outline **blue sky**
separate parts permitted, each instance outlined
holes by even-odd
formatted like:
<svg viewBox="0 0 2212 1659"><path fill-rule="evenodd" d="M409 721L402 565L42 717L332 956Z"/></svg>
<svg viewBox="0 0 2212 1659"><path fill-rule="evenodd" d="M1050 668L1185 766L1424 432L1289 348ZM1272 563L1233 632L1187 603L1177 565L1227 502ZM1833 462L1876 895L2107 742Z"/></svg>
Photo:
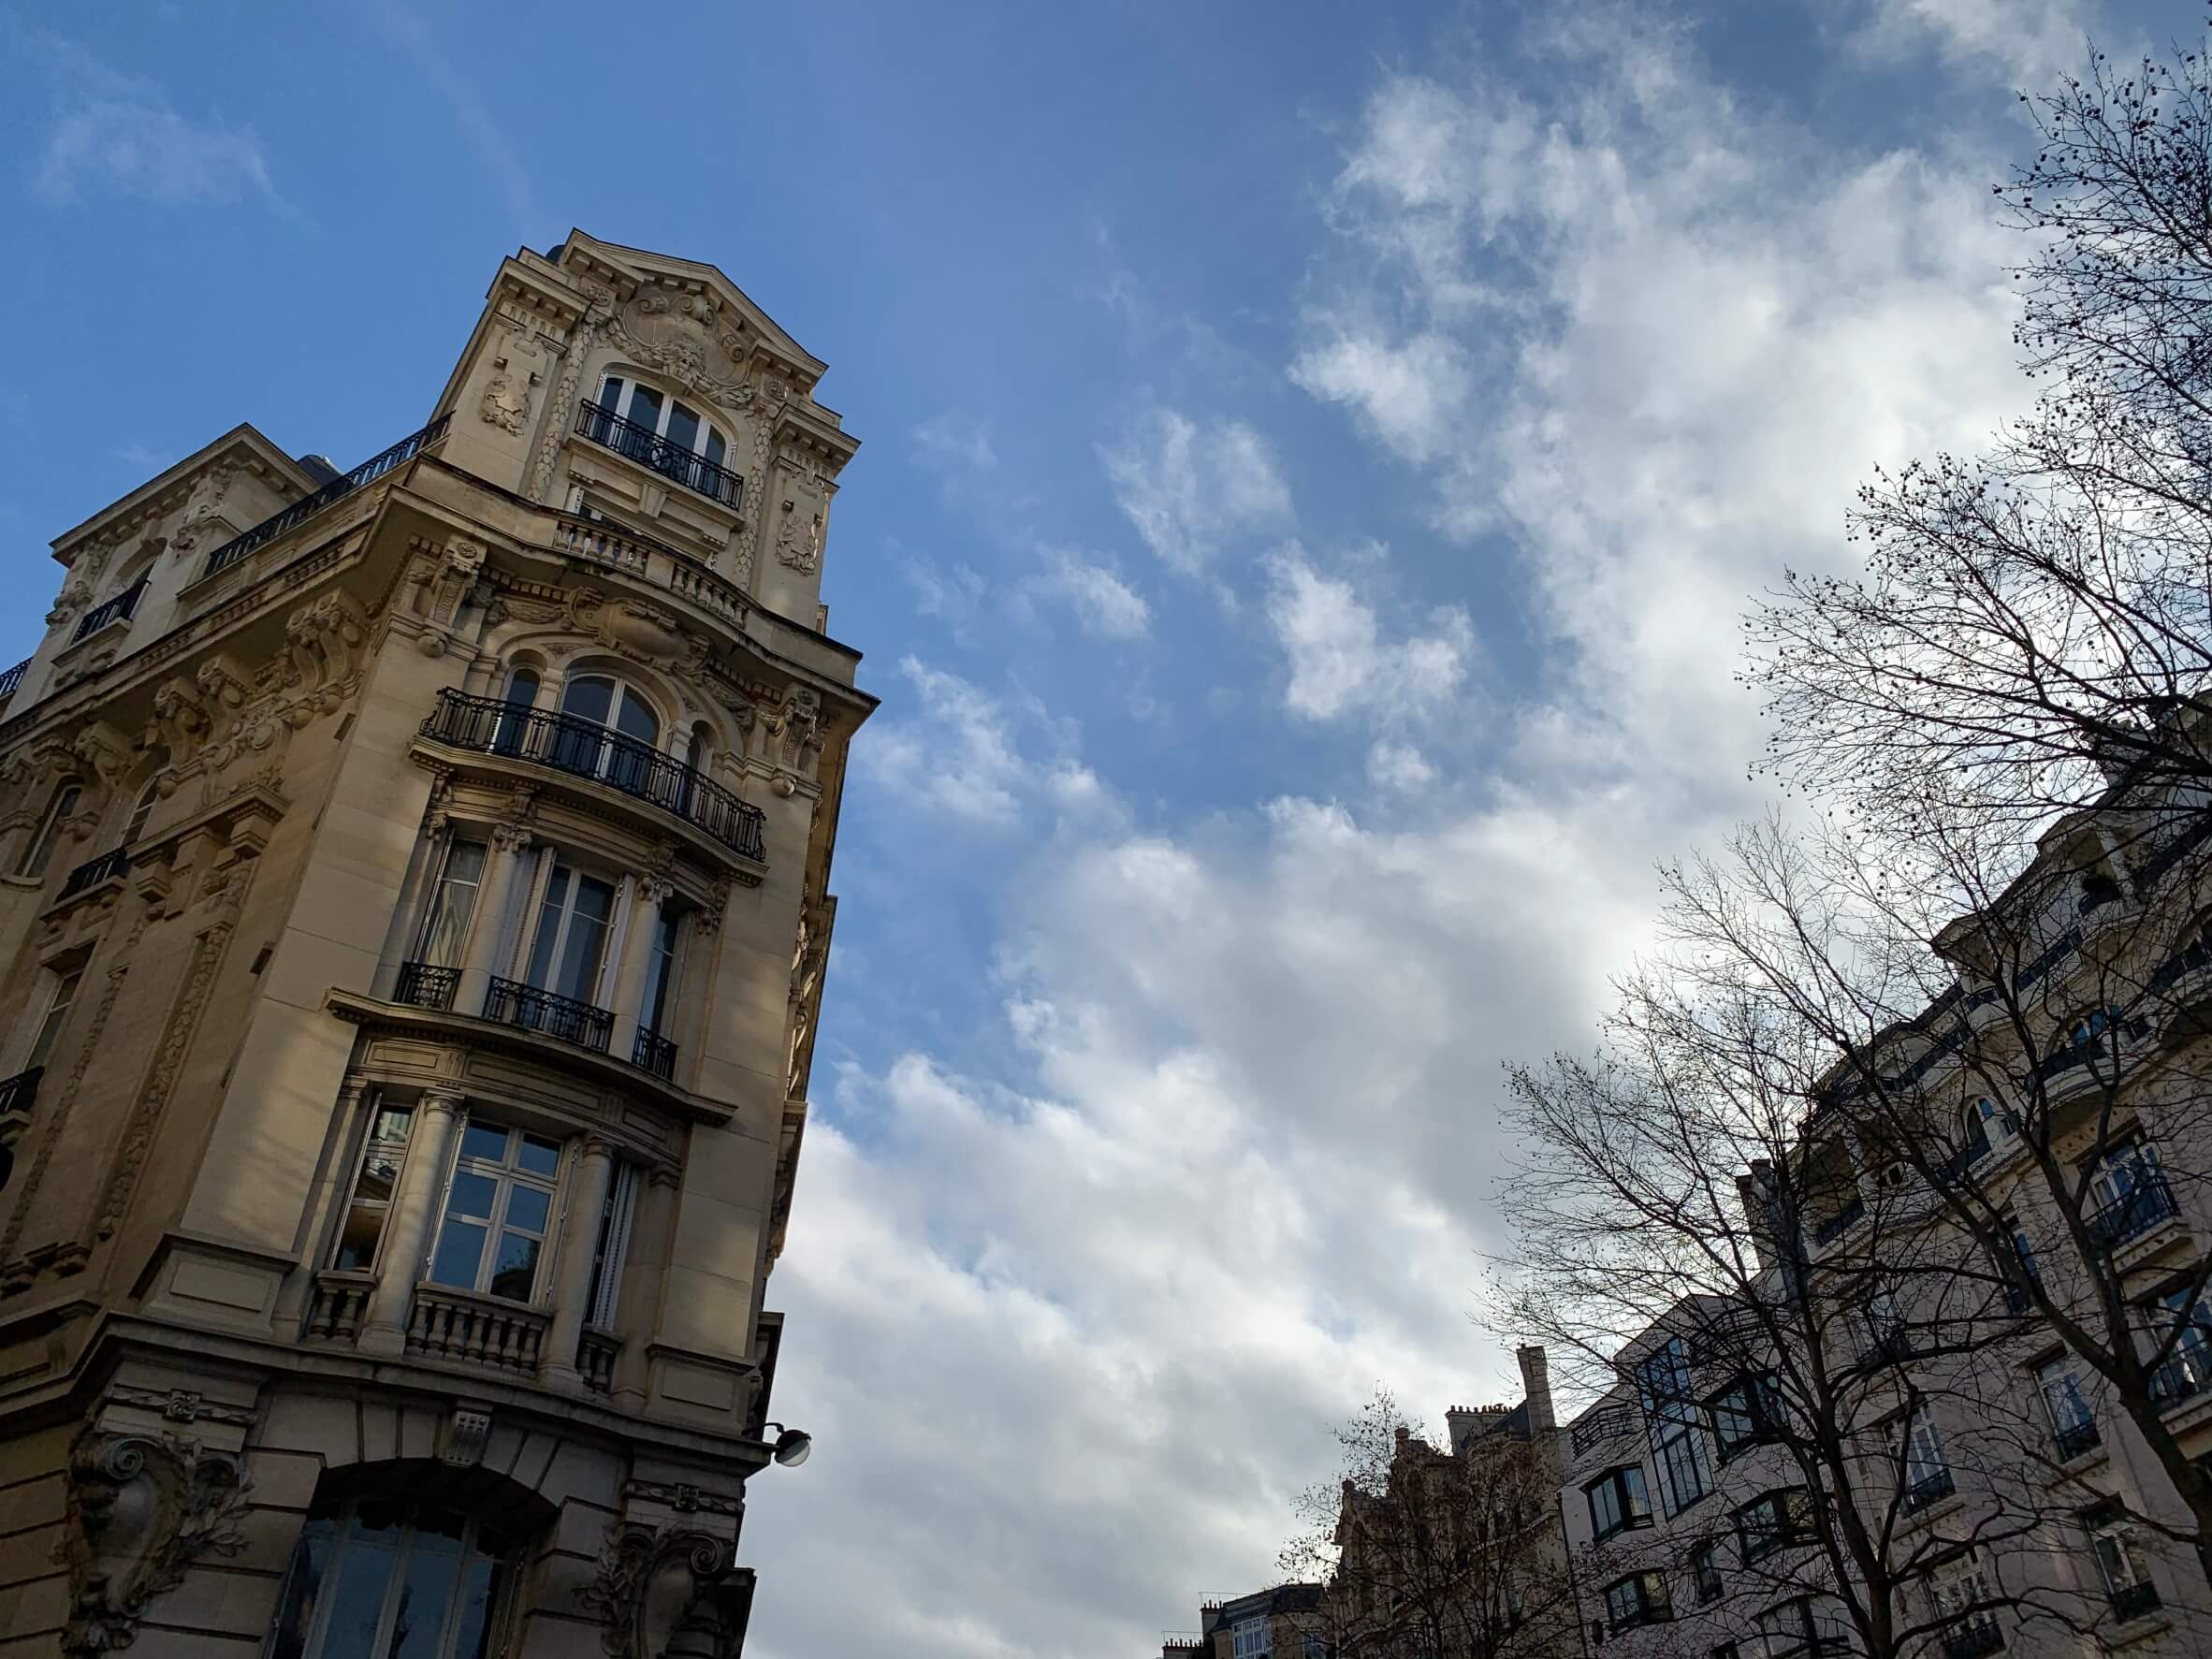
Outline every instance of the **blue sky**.
<svg viewBox="0 0 2212 1659"><path fill-rule="evenodd" d="M1383 1379L1427 1415L1506 1391L1498 1342L1469 1318L1497 1217L1499 1062L1586 1040L1608 982L1647 937L1652 866L1755 810L1756 712L1729 681L1735 616L1783 564L1835 566L1850 488L1877 464L1978 444L2022 399L1989 185L2029 145L2013 92L2079 62L2085 31L2117 52L2198 25L2196 7L2045 0L1714 0L1707 6L725 7L688 13L209 4L0 10L0 160L19 334L0 388L0 526L18 575L0 592L0 662L29 653L55 583L45 542L239 419L348 466L420 424L502 255L568 229L717 262L831 369L819 392L864 439L831 524L824 594L885 707L859 743L839 852L840 921L796 1216L771 1297L792 1318L778 1405L821 1436L816 1458L755 1486L746 1551L764 1570L754 1652L921 1655L1133 1652L1190 1618L1195 1595L1266 1582L1294 1488L1329 1476L1329 1428Z"/></svg>

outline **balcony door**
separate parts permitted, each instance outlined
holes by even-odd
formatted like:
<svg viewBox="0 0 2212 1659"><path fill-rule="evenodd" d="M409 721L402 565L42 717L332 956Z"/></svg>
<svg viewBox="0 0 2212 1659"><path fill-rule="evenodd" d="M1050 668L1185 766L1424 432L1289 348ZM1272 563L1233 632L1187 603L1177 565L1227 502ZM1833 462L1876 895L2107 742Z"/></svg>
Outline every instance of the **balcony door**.
<svg viewBox="0 0 2212 1659"><path fill-rule="evenodd" d="M556 862L541 901L525 979L534 988L581 1003L600 1006L599 986L604 968L617 890L615 881L582 871L564 862Z"/></svg>
<svg viewBox="0 0 2212 1659"><path fill-rule="evenodd" d="M587 675L569 679L563 688L560 706L561 726L555 748L554 764L567 770L603 779L631 794L647 795L659 739L659 720L651 706L632 688L607 676Z"/></svg>

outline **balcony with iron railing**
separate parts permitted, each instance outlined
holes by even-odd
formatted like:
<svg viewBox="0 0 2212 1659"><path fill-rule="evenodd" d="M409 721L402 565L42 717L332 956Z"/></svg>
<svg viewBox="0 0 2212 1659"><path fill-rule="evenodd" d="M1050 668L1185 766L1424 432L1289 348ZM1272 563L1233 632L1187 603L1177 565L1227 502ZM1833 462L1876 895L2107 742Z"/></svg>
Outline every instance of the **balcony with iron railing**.
<svg viewBox="0 0 2212 1659"><path fill-rule="evenodd" d="M235 564L342 499L415 458L444 436L450 416L443 415L416 431L211 551L202 575L210 577Z"/></svg>
<svg viewBox="0 0 2212 1659"><path fill-rule="evenodd" d="M119 846L76 866L65 879L59 895L61 900L70 899L107 880L120 879L129 868L129 847Z"/></svg>
<svg viewBox="0 0 2212 1659"><path fill-rule="evenodd" d="M579 406L575 429L577 434L688 488L735 510L741 501L742 480L736 473L639 424L624 419L601 404L586 402Z"/></svg>
<svg viewBox="0 0 2212 1659"><path fill-rule="evenodd" d="M702 773L643 742L591 720L445 690L419 730L422 737L454 748L550 769L596 783L655 807L699 830L732 851L757 862L765 862L764 812Z"/></svg>
<svg viewBox="0 0 2212 1659"><path fill-rule="evenodd" d="M11 698L19 689L32 660L27 658L4 671L0 671L0 702Z"/></svg>
<svg viewBox="0 0 2212 1659"><path fill-rule="evenodd" d="M667 1082L673 1079L677 1046L671 1041L649 1029L640 1027L636 1033L631 1058L634 1066Z"/></svg>
<svg viewBox="0 0 2212 1659"><path fill-rule="evenodd" d="M0 1082L0 1127L6 1126L9 1119L26 1117L34 1108L44 1068L36 1066Z"/></svg>
<svg viewBox="0 0 2212 1659"><path fill-rule="evenodd" d="M611 1011L583 1001L495 976L491 979L484 999L484 1018L524 1030L541 1033L600 1054L606 1053L614 1019Z"/></svg>
<svg viewBox="0 0 2212 1659"><path fill-rule="evenodd" d="M2212 1350L2201 1345L2189 1346L2177 1352L2155 1368L2150 1376L2150 1393L2153 1403L2162 1411L2171 1410L2212 1390Z"/></svg>
<svg viewBox="0 0 2212 1659"><path fill-rule="evenodd" d="M1901 1512L1908 1515L1916 1514L1953 1495L1956 1490L1953 1475L1947 1468L1936 1471L1907 1486L1901 1494L1899 1505Z"/></svg>
<svg viewBox="0 0 2212 1659"><path fill-rule="evenodd" d="M2124 1623L2147 1617L2161 1608L2161 1599L2154 1583L2147 1579L2134 1583L2115 1588L2109 1592L2108 1599L2115 1620Z"/></svg>
<svg viewBox="0 0 2212 1659"><path fill-rule="evenodd" d="M90 610L80 619L71 637L72 644L81 641L114 622L131 618L146 589L148 580L142 575L134 585Z"/></svg>
<svg viewBox="0 0 2212 1659"><path fill-rule="evenodd" d="M414 961L401 964L391 999L401 1004L440 1011L451 1011L459 977L459 969Z"/></svg>
<svg viewBox="0 0 2212 1659"><path fill-rule="evenodd" d="M2004 1642L2001 1628L1993 1618L1985 1613L1972 1616L1955 1623L1943 1631L1939 1642L1944 1659L1984 1659L2003 1650Z"/></svg>
<svg viewBox="0 0 2212 1659"><path fill-rule="evenodd" d="M2101 1429L2094 1419L2086 1419L2057 1428L2053 1436L2055 1453L2059 1462L2065 1462L2084 1456L2102 1446Z"/></svg>
<svg viewBox="0 0 2212 1659"><path fill-rule="evenodd" d="M2103 1205L2086 1219L2086 1228L2093 1242L2108 1251L2143 1237L2161 1222L2178 1214L2177 1206L2161 1172L2147 1170L2137 1174L2130 1190Z"/></svg>

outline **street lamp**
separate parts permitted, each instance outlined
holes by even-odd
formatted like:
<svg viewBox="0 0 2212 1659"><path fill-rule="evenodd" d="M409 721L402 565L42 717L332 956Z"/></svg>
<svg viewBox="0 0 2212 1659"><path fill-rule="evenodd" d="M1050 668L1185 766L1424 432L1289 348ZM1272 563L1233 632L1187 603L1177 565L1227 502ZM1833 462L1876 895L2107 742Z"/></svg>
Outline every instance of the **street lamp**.
<svg viewBox="0 0 2212 1659"><path fill-rule="evenodd" d="M811 1450L811 1436L804 1431L786 1427L779 1422L767 1422L764 1428L779 1431L773 1445L773 1458L779 1465L796 1467L806 1462Z"/></svg>

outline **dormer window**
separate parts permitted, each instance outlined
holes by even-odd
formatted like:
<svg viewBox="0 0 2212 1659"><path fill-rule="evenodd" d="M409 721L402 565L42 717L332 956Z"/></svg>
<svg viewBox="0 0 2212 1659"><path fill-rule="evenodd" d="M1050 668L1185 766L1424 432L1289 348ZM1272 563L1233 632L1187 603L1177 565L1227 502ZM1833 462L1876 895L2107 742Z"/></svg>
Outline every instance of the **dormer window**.
<svg viewBox="0 0 2212 1659"><path fill-rule="evenodd" d="M578 432L693 490L735 508L738 499L739 477L724 465L728 440L695 409L655 387L611 373L603 380L598 400L579 411Z"/></svg>

